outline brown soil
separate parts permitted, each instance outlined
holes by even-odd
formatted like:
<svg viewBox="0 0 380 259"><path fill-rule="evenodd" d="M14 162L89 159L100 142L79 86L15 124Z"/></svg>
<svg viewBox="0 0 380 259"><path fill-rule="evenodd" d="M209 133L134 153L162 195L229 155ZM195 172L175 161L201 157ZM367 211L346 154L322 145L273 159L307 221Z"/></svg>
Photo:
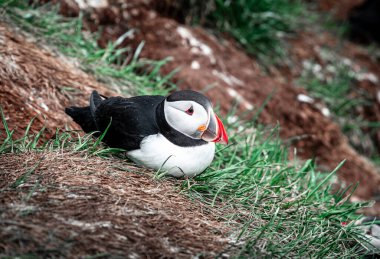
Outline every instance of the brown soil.
<svg viewBox="0 0 380 259"><path fill-rule="evenodd" d="M42 127L46 127L49 134L55 133L56 128L64 128L66 124L72 128L78 128L64 112L65 107L72 105L84 105L88 103L87 99L93 89L112 95L113 93L105 87L98 83L95 79L81 71L74 63L62 57L45 47L37 46L29 36L25 37L20 37L20 31L15 28L10 29L8 24L0 23L0 103L6 117L7 123L10 129L15 129L14 137L16 138L23 134L27 126L34 117L36 118L32 127L31 132L38 132ZM0 129L1 134L0 138L5 138L2 123Z"/></svg>
<svg viewBox="0 0 380 259"><path fill-rule="evenodd" d="M298 78L302 70L302 61L309 57L316 57L315 50L329 44L336 45L341 43L327 33L299 33L290 41L292 45L287 68L272 68L271 76L266 75L260 68L254 59L246 55L242 49L230 39L217 38L201 28L193 28L182 24L157 12L154 8L156 1L130 0L126 6L119 1L109 1L109 6L96 9L85 9L91 14L87 20L89 29L102 31L102 36L99 41L100 46L105 46L107 42L115 40L125 32L133 28L136 33L124 41L124 45L137 47L143 40L145 44L141 57L157 60L172 57L171 61L161 70L165 74L179 68L179 72L174 75L174 79L181 88L189 88L204 91L216 103L220 104L223 111L228 111L237 101L241 112L256 112L267 97L272 96L259 118L262 123L274 125L279 122L281 126L281 137L292 143L301 157L306 158L315 157L319 164L331 170L343 160L348 160L338 174L339 178L345 185L361 183L356 192L356 199L372 199L380 193L380 177L376 168L364 157L358 154L350 145L337 124L321 113L320 104L303 102L298 100L300 94L307 94L307 92L295 86L294 78ZM380 70L378 64L373 63L367 53L358 47L344 42L348 47L347 56L356 59L358 63L377 74ZM71 15L79 10L71 0L70 4L62 5L61 13ZM365 80L359 84L365 86L376 100L378 85L373 85ZM379 117L379 104L371 108L372 120L376 121Z"/></svg>
<svg viewBox="0 0 380 259"><path fill-rule="evenodd" d="M318 2L319 8L323 11L327 11L333 14L336 19L340 20L344 20L348 17L351 10L356 7L362 4L365 0L319 0Z"/></svg>
<svg viewBox="0 0 380 259"><path fill-rule="evenodd" d="M214 257L226 247L225 226L215 220L209 209L196 202L192 202L175 190L178 182L173 180L154 181L143 169L134 167L118 159L102 159L84 154L58 151L60 152L11 154L1 156L0 171L0 257L28 254L40 257L79 258L96 255L108 258L123 258L127 255L131 258L188 258L196 254L208 257Z"/></svg>
<svg viewBox="0 0 380 259"><path fill-rule="evenodd" d="M380 100L378 96L380 92L380 81L378 76L380 75L380 64L376 59L376 55L370 55L366 49L348 41L339 40L330 33L316 31L310 29L296 35L298 36L288 42L292 47L290 50L290 55L291 69L285 69L279 73L290 82L297 85L296 79L300 77L303 70L303 61L312 61L324 67L329 65L328 61L323 56L323 50L329 51L333 53L329 59L333 58L341 62L348 62L348 67L352 70L360 73L363 77L355 79L353 90L349 95L353 98L360 98L359 94L366 97L370 104L365 106L358 106L351 112L357 116L361 117L368 121L375 122L380 121ZM350 143L369 156L380 153L380 131L372 132L368 129L368 141L360 142L363 140L355 137L350 137Z"/></svg>

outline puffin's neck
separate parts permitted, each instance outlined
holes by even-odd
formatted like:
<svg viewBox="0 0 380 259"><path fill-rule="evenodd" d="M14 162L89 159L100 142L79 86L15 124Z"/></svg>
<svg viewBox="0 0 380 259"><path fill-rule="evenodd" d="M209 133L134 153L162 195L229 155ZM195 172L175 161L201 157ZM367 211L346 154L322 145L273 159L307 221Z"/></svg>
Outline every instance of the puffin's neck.
<svg viewBox="0 0 380 259"><path fill-rule="evenodd" d="M178 146L187 147L194 146L198 146L207 144L208 142L205 141L201 139L194 139L187 136L176 130L170 126L167 122L165 118L164 107L165 99L157 106L156 111L156 120L160 133L166 137L169 141Z"/></svg>

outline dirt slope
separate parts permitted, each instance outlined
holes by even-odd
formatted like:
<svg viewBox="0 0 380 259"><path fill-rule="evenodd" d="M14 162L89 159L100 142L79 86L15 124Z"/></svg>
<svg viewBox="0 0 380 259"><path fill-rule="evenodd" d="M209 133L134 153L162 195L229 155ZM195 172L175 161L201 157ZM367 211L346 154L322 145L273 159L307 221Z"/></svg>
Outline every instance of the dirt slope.
<svg viewBox="0 0 380 259"><path fill-rule="evenodd" d="M88 256L102 256L108 258L187 258L197 254L212 257L223 251L227 244L227 239L223 238L226 228L214 219L212 214L205 208L181 195L175 188L176 181L155 181L142 169L131 166L119 159L102 159L95 157L89 157L84 154L65 152L11 154L2 156L0 166L0 250L0 257L27 254L47 258L82 258ZM24 176L24 181L17 183Z"/></svg>
<svg viewBox="0 0 380 259"><path fill-rule="evenodd" d="M8 124L11 129L16 129L14 136L18 137L22 134L32 118L37 117L31 130L37 133L44 125L48 130L47 132L54 133L57 128L64 128L66 124L73 128L78 128L64 112L64 108L73 105L86 105L88 102L88 98L92 90L97 90L112 95L114 94L90 76L83 72L71 62L61 57L59 57L51 50L35 45L30 37L20 37L20 30L12 29L6 23L0 23L0 104L4 111Z"/></svg>
<svg viewBox="0 0 380 259"><path fill-rule="evenodd" d="M364 157L358 154L350 145L338 126L323 111L316 103L304 101L304 96L308 93L295 86L293 79L299 75L301 68L296 66L293 71L286 70L274 72L272 76L265 75L261 70L254 59L248 56L231 40L217 38L201 28L191 28L154 10L156 1L144 1L140 0L130 1L125 5L120 1L110 0L108 6L86 8L88 28L94 31L98 30L103 33L98 43L103 46L110 40L115 40L121 35L131 29L135 30L133 36L127 38L123 43L127 46L138 46L143 40L146 44L140 56L152 59L163 59L170 56L172 60L163 69L162 73L169 73L175 69L180 68L174 79L181 88L188 88L205 91L208 95L226 111L237 102L241 112L250 112L255 111L262 106L267 97L272 96L259 118L262 123L275 125L278 121L281 126L281 137L295 146L300 156L304 158L315 157L318 164L325 166L328 170L332 170L335 166L346 158L347 162L337 175L344 185L361 183L356 193L356 198L363 199L372 199L380 194L380 177L376 168ZM315 44L324 45L324 41L317 42L313 41L307 46L307 38L301 33L294 41L295 48L289 59L300 65L303 59L298 56L306 45L306 56L316 48ZM79 12L79 8L74 1L68 0L61 5L61 13L73 16ZM375 99L378 87L374 85L372 93ZM379 107L375 105L375 121L379 113ZM295 42L302 40L306 41L298 45Z"/></svg>

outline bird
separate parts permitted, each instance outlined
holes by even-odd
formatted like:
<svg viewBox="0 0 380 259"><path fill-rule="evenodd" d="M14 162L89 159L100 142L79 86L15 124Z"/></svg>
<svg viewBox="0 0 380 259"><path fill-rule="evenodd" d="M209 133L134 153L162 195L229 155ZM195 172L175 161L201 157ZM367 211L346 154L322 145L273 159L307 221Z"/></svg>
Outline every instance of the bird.
<svg viewBox="0 0 380 259"><path fill-rule="evenodd" d="M83 107L69 107L64 110L86 133L95 132L101 134L106 131L103 140L109 147L126 149L126 155L134 162L145 167L165 172L169 175L176 177L192 177L201 173L212 163L215 153L215 143L228 144L228 138L226 130L220 118L214 113L212 104L208 98L199 92L188 90L179 90L167 96L155 95L145 95L126 98L120 96L114 97L108 97L101 95L96 91L92 91L89 102L89 106Z"/></svg>

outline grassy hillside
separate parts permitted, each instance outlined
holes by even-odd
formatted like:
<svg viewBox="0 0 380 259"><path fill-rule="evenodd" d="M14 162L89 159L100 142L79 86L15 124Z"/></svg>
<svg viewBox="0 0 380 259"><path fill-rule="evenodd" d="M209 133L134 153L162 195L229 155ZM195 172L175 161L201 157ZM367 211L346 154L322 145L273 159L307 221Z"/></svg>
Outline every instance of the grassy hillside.
<svg viewBox="0 0 380 259"><path fill-rule="evenodd" d="M366 252L363 247L367 241L360 228L353 223L359 216L354 212L368 204L349 203L345 197L347 189L331 194L331 186L334 176L340 165L332 172L317 172L313 161L288 160L288 150L280 141L277 128L271 129L258 124L254 121L245 122L233 119L232 112L225 120L231 144L226 147L218 146L216 157L211 166L202 174L192 179L175 180L174 187L177 193L185 196L189 200L203 204L205 214L212 213L228 230L230 244L220 253L227 253L235 257L250 257L271 256L292 258L297 257L329 257L354 258ZM170 81L170 75L160 75L159 69L165 61L147 61L138 58L139 50L119 49L117 41L103 50L96 46L96 35L82 31L81 18L64 18L58 15L56 7L48 5L35 8L21 4L16 0L1 5L4 22L18 27L64 55L80 62L82 69L124 96L139 94L165 94L176 88ZM23 138L14 140L12 130L7 127L5 118L12 114L2 114L2 122L6 132L0 132L0 155L11 154L65 151L84 158L91 157L111 157L124 160L121 150L107 148L100 143L101 139L94 139L90 134L85 136L61 129L54 138L47 140L42 139L42 132L36 135L30 135L27 130ZM10 188L18 188L30 176L32 171L28 171L7 187L0 190L0 195ZM163 185L168 185L174 180L166 178L162 172L151 172L151 181L158 181ZM28 203L32 195L23 202ZM35 250L31 255L38 256ZM23 215L26 221L29 215Z"/></svg>

